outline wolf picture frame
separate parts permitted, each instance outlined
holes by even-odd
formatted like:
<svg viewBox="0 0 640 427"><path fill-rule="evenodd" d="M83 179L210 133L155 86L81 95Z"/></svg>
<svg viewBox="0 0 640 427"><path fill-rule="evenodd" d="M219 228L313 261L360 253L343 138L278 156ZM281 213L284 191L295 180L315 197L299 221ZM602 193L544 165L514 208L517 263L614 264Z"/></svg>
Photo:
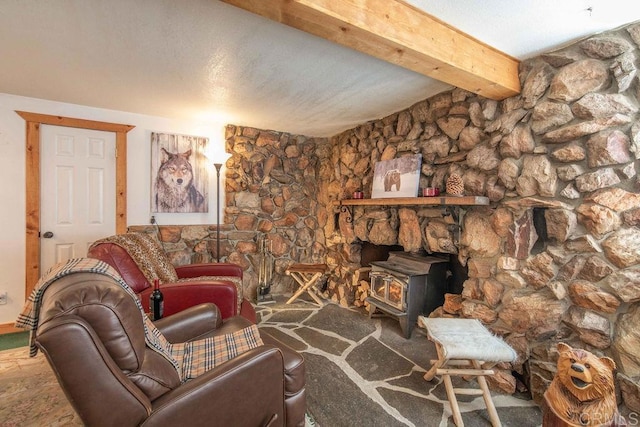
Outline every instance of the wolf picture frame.
<svg viewBox="0 0 640 427"><path fill-rule="evenodd" d="M209 144L209 139L205 137L157 132L151 132L151 213L209 213L209 182L206 152Z"/></svg>

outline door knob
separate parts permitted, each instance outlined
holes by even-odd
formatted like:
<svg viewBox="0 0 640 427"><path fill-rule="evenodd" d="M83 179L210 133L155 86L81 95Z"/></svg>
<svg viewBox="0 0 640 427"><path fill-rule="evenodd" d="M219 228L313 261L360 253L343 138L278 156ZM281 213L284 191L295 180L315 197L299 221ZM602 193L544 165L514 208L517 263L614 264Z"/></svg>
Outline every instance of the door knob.
<svg viewBox="0 0 640 427"><path fill-rule="evenodd" d="M47 238L48 239L53 237L54 236L53 232L49 231L45 232L42 236L43 238Z"/></svg>

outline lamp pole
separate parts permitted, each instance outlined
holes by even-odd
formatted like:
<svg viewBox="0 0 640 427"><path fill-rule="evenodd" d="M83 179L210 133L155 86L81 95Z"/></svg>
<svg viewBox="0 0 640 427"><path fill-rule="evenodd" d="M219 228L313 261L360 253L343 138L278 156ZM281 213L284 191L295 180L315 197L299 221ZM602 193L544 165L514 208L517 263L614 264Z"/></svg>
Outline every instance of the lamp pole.
<svg viewBox="0 0 640 427"><path fill-rule="evenodd" d="M217 262L220 262L220 171L223 163L214 163L216 171L216 175L217 189L216 193L217 197L216 209L217 221L217 232L216 230L217 239L216 254Z"/></svg>

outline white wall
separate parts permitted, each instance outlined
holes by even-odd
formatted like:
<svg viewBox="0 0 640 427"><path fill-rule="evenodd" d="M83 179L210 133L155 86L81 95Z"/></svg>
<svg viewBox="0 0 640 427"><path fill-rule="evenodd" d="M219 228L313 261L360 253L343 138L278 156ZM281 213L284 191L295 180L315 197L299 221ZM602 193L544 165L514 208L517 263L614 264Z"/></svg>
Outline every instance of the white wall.
<svg viewBox="0 0 640 427"><path fill-rule="evenodd" d="M127 225L148 224L151 216L150 201L151 186L150 181L150 135L151 131L195 135L209 137L211 148L218 152L224 152L224 125L220 123L189 122L75 105L10 95L0 93L0 201L0 291L8 291L8 305L0 305L0 324L13 323L25 302L25 122L14 110L131 125L136 127L128 133L127 160ZM154 214L159 224L212 224L216 222L215 208L216 198L215 169L211 165L209 192L209 214ZM224 204L224 185L221 181L221 208Z"/></svg>

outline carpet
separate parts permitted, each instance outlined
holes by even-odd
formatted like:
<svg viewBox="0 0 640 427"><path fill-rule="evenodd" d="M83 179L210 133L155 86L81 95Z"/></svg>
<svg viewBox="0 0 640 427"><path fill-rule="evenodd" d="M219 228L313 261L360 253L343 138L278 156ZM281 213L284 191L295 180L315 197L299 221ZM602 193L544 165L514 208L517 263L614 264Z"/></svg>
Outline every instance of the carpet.
<svg viewBox="0 0 640 427"><path fill-rule="evenodd" d="M21 347L27 346L29 343L29 332L19 332L0 335L0 351L5 350Z"/></svg>
<svg viewBox="0 0 640 427"><path fill-rule="evenodd" d="M82 426L83 424L67 400L46 360L45 356L40 353L34 358L29 357L28 347L0 351L0 427L33 427L46 425L51 426Z"/></svg>

